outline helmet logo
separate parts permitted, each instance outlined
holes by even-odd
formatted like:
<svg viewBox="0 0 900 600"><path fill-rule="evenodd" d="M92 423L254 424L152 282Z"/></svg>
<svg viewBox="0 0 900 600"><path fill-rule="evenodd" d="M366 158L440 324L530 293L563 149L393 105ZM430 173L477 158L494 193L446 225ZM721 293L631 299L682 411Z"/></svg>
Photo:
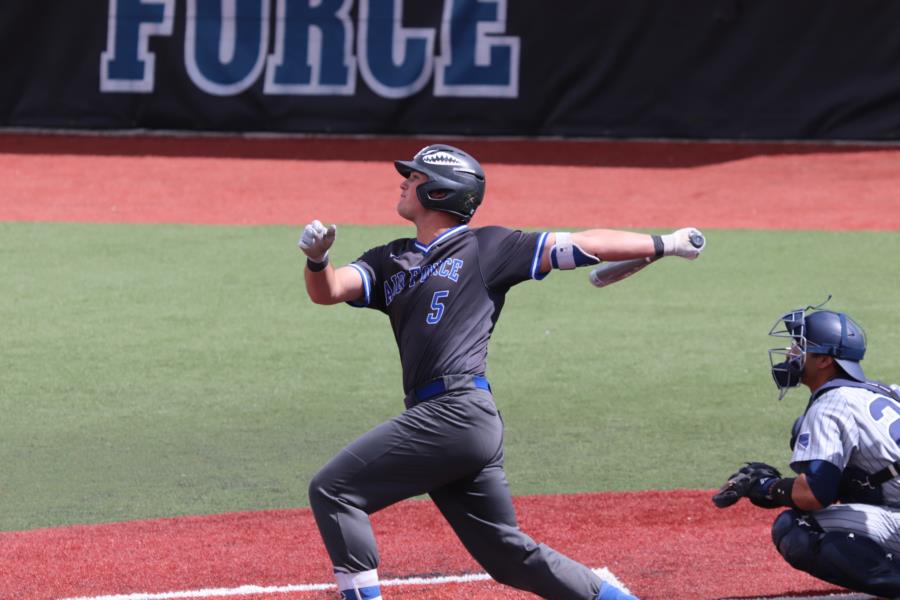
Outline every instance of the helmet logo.
<svg viewBox="0 0 900 600"><path fill-rule="evenodd" d="M441 166L462 167L466 166L464 162L449 152L439 150L426 154L420 158L423 163Z"/></svg>

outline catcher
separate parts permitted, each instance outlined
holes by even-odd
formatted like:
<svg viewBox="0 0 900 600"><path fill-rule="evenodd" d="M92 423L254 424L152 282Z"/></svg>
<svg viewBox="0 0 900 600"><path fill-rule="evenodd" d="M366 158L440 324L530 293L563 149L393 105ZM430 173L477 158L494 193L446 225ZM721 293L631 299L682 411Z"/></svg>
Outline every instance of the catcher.
<svg viewBox="0 0 900 600"><path fill-rule="evenodd" d="M790 346L769 350L772 374L782 399L788 390L802 383L810 389L811 397L804 413L794 423L790 444L793 451L790 465L797 477L782 477L777 469L764 463L751 462L732 475L712 499L717 508L729 507L744 497L760 508L789 508L778 515L772 527L772 539L778 551L791 566L826 581L860 592L892 598L900 596L900 439L900 388L866 379L859 362L867 351L864 330L846 314L809 307L785 313L768 334L788 339Z"/></svg>

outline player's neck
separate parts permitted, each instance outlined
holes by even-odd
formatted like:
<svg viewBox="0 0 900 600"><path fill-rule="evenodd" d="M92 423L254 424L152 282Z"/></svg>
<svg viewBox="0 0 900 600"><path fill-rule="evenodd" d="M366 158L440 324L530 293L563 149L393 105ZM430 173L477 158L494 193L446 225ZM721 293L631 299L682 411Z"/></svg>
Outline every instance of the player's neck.
<svg viewBox="0 0 900 600"><path fill-rule="evenodd" d="M810 389L810 393L813 394L824 385L839 375L838 371L835 369L825 369L827 370L817 371L810 375L804 377L801 381Z"/></svg>
<svg viewBox="0 0 900 600"><path fill-rule="evenodd" d="M462 224L450 215L446 213L434 211L430 211L422 218L416 221L416 238L418 242L426 246L450 229L458 226Z"/></svg>

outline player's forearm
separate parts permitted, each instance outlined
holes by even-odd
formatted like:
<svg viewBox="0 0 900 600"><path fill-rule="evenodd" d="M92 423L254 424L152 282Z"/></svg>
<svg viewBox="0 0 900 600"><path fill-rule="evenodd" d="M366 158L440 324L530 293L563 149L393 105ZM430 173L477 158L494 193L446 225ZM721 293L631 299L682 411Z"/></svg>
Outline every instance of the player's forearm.
<svg viewBox="0 0 900 600"><path fill-rule="evenodd" d="M594 229L572 233L572 241L589 253L605 261L617 261L638 258L654 257L657 251L654 245L653 236L640 233L616 230L602 229Z"/></svg>
<svg viewBox="0 0 900 600"><path fill-rule="evenodd" d="M320 270L310 269L308 262L304 274L308 296L314 303L327 305L359 300L363 298L365 290L365 285L360 271L349 266L344 266L334 270L330 263Z"/></svg>
<svg viewBox="0 0 900 600"><path fill-rule="evenodd" d="M335 271L329 263L322 271L313 271L307 266L304 270L304 275L307 293L312 301L317 304L329 305L340 302L340 291Z"/></svg>
<svg viewBox="0 0 900 600"><path fill-rule="evenodd" d="M823 506L815 496L810 486L805 474L800 474L796 479L792 488L792 492L791 497L795 506L804 511L812 511L821 509Z"/></svg>

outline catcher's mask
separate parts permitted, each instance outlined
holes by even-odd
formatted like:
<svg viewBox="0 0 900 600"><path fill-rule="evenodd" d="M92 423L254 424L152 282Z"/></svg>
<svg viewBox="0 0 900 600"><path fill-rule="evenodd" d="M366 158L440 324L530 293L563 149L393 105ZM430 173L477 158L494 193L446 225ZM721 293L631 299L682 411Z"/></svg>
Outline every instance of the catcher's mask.
<svg viewBox="0 0 900 600"><path fill-rule="evenodd" d="M865 333L859 325L844 313L824 310L814 310L820 307L808 307L804 309L797 309L782 315L770 330L769 335L782 338L788 338L792 341L788 347L769 349L772 376L780 392L779 400L783 398L790 388L799 385L807 353L828 355L833 357L835 361L848 377L861 382L866 380L859 362L864 356L866 349ZM815 311L806 315L807 310Z"/></svg>
<svg viewBox="0 0 900 600"><path fill-rule="evenodd" d="M421 172L429 179L417 187L417 196L420 202L425 208L447 212L457 216L462 223L467 223L471 218L482 201L485 193L485 176L482 167L472 156L455 147L441 144L427 146L419 151L411 161L395 161L395 167L402 176L408 177L411 171Z"/></svg>

